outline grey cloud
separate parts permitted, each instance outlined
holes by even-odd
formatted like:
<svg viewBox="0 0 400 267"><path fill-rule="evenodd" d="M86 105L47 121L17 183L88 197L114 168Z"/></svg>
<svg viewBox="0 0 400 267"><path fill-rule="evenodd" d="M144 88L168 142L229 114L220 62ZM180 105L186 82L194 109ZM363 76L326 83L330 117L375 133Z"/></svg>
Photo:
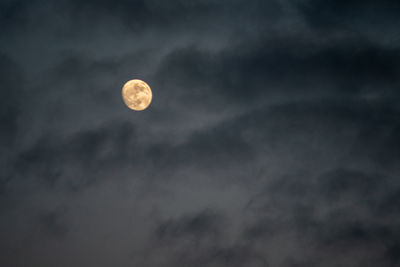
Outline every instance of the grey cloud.
<svg viewBox="0 0 400 267"><path fill-rule="evenodd" d="M399 216L394 213L383 215L376 207L381 205L382 199L388 189L387 179L379 175L373 175L351 170L336 170L314 177L310 174L299 176L287 176L275 182L265 191L261 193L249 203L249 209L257 214L255 222L252 222L245 232L247 238L261 244L268 243L268 239L281 238L284 231L294 231L299 243L306 239L311 246L300 248L306 255L312 255L308 259L318 263L320 255L330 251L340 251L345 247L349 258L337 259L337 264L345 264L350 258L356 261L352 264L362 264L356 256L361 250L366 255L371 247L381 244L364 264L369 266L393 264L397 261L396 257L388 257L398 241L398 231L395 230L393 218ZM330 266L328 262L320 262L319 265Z"/></svg>
<svg viewBox="0 0 400 267"><path fill-rule="evenodd" d="M363 29L368 30L367 26L372 27L393 26L399 22L397 17L395 14L400 7L398 2L389 0L377 3L373 1L361 1L357 0L347 1L324 1L326 2L315 0L317 1L298 1L298 5L304 13L313 26L320 28L341 27L339 28L351 28L360 24L366 28ZM379 25L372 25L379 20ZM354 12L357 12L357 16L354 16Z"/></svg>
<svg viewBox="0 0 400 267"><path fill-rule="evenodd" d="M183 265L200 266L269 266L261 253L257 253L249 247L238 244L230 244L226 237L228 231L229 224L226 217L217 212L213 212L208 210L194 215L188 215L175 220L170 220L163 222L155 229L154 236L150 244L150 250L166 256L166 259L157 263L166 266L173 266L177 264ZM151 266L156 266L157 262L152 265L151 255L144 261Z"/></svg>
<svg viewBox="0 0 400 267"><path fill-rule="evenodd" d="M132 159L131 151L135 151L134 136L134 131L133 127L127 124L120 124L116 126L112 125L104 129L98 129L94 131L83 132L65 140L60 139L53 136L46 136L39 140L34 146L23 152L17 157L13 171L14 174L18 174L22 178L27 178L32 175L37 178L43 179L53 186L59 183L66 183L71 189L93 183L99 172L106 168L111 164L126 162L129 158ZM68 173L76 168L80 169L83 165L86 169L86 172Z"/></svg>
<svg viewBox="0 0 400 267"><path fill-rule="evenodd" d="M2 145L8 145L14 141L13 138L16 133L17 121L20 111L23 98L22 90L19 87L15 88L13 87L17 84L23 84L24 80L24 75L22 70L11 58L4 54L0 54L1 59L0 60L1 68L0 77L0 83L2 87L0 99L0 103L1 107L0 111L1 133L1 137Z"/></svg>
<svg viewBox="0 0 400 267"><path fill-rule="evenodd" d="M174 51L166 58L159 70L158 76L165 83L193 89L196 94L194 99L191 91L182 96L182 102L188 105L206 105L208 108L218 110L220 104L234 100L236 105L255 103L259 101L268 102L269 99L280 99L284 95L290 93L295 100L307 97L345 97L362 98L375 97L386 101L397 97L394 87L388 87L389 84L397 84L397 78L399 71L399 67L397 63L398 51L379 47L362 38L345 38L325 44L321 44L311 39L309 44L295 38L270 37L250 40L239 45L231 47L222 53L214 53L207 51L203 51L195 46ZM214 96L209 99L210 90ZM269 38L273 38L276 42L271 42Z"/></svg>
<svg viewBox="0 0 400 267"><path fill-rule="evenodd" d="M6 29L1 33L0 81L1 85L0 130L2 147L0 193L0 247L8 254L0 259L0 265L13 266L39 265L44 266L310 266L397 266L399 245L399 140L399 53L396 30L396 2L320 1L177 1L71 1L54 4L47 1L5 1L1 3L0 22ZM131 112L123 106L120 95L121 84L132 77L148 81L154 92L153 104L144 112Z"/></svg>
<svg viewBox="0 0 400 267"><path fill-rule="evenodd" d="M64 214L66 211L63 209L59 209L53 211L41 213L38 217L38 222L40 230L44 232L46 234L50 236L48 237L61 238L63 237L68 233L69 229L67 225L66 225L63 218Z"/></svg>

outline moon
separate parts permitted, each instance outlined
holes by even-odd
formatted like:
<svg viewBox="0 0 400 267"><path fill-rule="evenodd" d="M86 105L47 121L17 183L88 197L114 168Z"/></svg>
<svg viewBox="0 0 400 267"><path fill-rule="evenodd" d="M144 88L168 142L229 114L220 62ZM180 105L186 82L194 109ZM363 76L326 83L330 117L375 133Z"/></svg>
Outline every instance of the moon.
<svg viewBox="0 0 400 267"><path fill-rule="evenodd" d="M149 85L145 82L141 80L135 79L129 81L125 83L122 89L122 98L126 106L131 109L137 111L141 111L147 108L150 104L152 100L152 91Z"/></svg>

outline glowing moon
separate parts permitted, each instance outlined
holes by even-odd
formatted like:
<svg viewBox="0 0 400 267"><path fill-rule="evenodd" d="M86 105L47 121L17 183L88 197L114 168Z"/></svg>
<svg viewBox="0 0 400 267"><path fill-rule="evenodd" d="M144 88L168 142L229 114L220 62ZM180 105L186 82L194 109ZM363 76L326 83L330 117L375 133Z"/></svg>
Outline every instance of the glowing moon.
<svg viewBox="0 0 400 267"><path fill-rule="evenodd" d="M150 104L152 100L152 91L148 84L141 80L134 79L126 82L122 89L122 98L127 107L131 109L136 111L140 111L146 109Z"/></svg>

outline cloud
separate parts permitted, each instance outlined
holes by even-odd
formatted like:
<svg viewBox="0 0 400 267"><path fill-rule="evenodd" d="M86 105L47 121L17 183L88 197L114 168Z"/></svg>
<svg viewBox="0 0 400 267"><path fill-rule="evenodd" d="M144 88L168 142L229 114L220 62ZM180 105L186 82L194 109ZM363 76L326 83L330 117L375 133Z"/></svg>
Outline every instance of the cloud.
<svg viewBox="0 0 400 267"><path fill-rule="evenodd" d="M223 215L217 212L207 210L197 214L187 215L177 219L161 222L154 232L154 236L149 245L148 251L152 251L150 255L146 252L140 256L138 255L139 258L143 257L142 264L149 266L156 266L160 264L164 266L173 266L177 264L183 265L200 266L268 266L267 262L263 257L261 253L255 253L250 247L234 244L230 244L226 237L229 225ZM156 253L160 256L156 258L151 256L152 253Z"/></svg>
<svg viewBox="0 0 400 267"><path fill-rule="evenodd" d="M378 208L388 189L387 179L376 174L372 175L352 170L333 170L315 177L311 174L299 176L285 176L273 183L264 191L251 200L249 204L250 218L255 218L244 232L246 237L261 246L265 246L272 240L285 238L285 232L292 232L290 241L297 246L305 242L309 245L295 248L296 254L292 255L296 261L311 260L319 265L330 266L329 264L364 264L368 266L392 264L397 261L396 257L390 256L392 248L398 243L398 233L394 228L393 216L398 217L393 213L382 216ZM329 259L330 263L326 262L326 254L344 253L346 257L335 259ZM284 259L291 258L286 252L282 252ZM358 255L365 255L366 260L361 259ZM373 248L373 253L368 252Z"/></svg>
<svg viewBox="0 0 400 267"><path fill-rule="evenodd" d="M164 3L157 1L65 1L55 4L45 1L7 1L1 4L0 21L4 27L0 61L0 142L4 148L0 158L2 170L0 185L1 248L8 252L0 264L26 266L26 262L42 266L249 266L393 266L398 264L399 234L397 227L399 215L399 120L398 95L399 52L396 31L395 2L291 1L175 1ZM136 77L147 81L154 90L153 104L145 112L133 113L124 107L119 93L125 80Z"/></svg>
<svg viewBox="0 0 400 267"><path fill-rule="evenodd" d="M65 211L66 210L60 209L56 210L47 212L44 212L38 216L38 222L40 230L42 231L50 237L59 238L65 237L69 230L69 226L65 225L63 218Z"/></svg>
<svg viewBox="0 0 400 267"><path fill-rule="evenodd" d="M23 96L19 88L14 88L16 84L24 83L24 75L22 69L8 56L4 54L0 54L1 59L0 74L0 81L2 85L1 95L0 100L1 98L0 121L2 126L1 129L1 137L2 145L6 146L13 142L13 139L16 134L17 120L21 107L20 107Z"/></svg>

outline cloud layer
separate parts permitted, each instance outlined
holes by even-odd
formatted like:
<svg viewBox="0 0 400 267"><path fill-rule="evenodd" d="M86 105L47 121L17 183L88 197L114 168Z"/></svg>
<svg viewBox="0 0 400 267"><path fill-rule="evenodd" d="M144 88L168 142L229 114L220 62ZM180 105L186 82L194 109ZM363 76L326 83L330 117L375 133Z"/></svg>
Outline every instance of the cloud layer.
<svg viewBox="0 0 400 267"><path fill-rule="evenodd" d="M0 34L0 141L2 148L0 155L0 236L0 266L197 266L201 267L252 266L397 266L400 262L400 179L400 108L400 55L397 12L400 6L396 1L322 1L312 0L226 1L206 0L165 2L153 0L117 1L65 0L54 3L45 0L25 1L10 0L0 3L0 24L4 27ZM150 108L143 112L132 112L122 105L120 90L125 81L133 78L143 79L153 88L154 98Z"/></svg>

